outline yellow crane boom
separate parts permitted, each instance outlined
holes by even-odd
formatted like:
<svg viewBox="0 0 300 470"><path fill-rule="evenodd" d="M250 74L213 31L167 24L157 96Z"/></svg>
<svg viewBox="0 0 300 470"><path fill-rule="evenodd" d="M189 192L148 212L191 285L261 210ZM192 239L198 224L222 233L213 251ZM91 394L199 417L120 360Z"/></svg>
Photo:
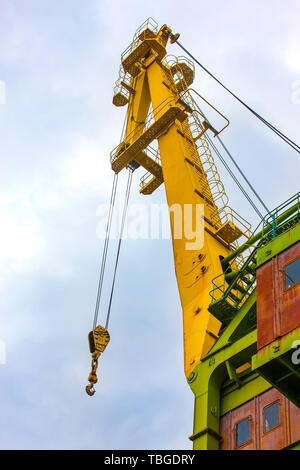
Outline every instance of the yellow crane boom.
<svg viewBox="0 0 300 470"><path fill-rule="evenodd" d="M111 153L111 165L116 174L125 168L143 166L148 172L141 180L141 194L150 194L164 181L168 205L171 213L171 226L176 274L183 314L184 354L185 373L187 378L201 358L212 346L218 335L221 323L209 313L211 281L222 272L221 259L227 256L233 249L238 238L249 233L249 225L228 207L226 194L204 134L209 130L218 133L196 107L195 92L189 88L194 79L194 67L192 62L183 57L166 57L166 48L168 41L174 37L171 30L165 25L159 29L150 18L137 31L130 46L122 53L120 75L115 88L113 102L117 106L128 106L125 138ZM159 146L154 151L151 146L155 140ZM190 241L193 234L194 242Z"/></svg>

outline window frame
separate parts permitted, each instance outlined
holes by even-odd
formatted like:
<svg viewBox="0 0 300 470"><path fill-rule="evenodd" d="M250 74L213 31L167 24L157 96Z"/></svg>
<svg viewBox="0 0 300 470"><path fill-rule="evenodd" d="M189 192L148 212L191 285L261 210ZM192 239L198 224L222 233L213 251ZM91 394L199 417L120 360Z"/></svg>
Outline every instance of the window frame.
<svg viewBox="0 0 300 470"><path fill-rule="evenodd" d="M245 418L242 419L235 423L234 430L235 445L235 449L239 449L251 443L251 422L252 420L251 415L250 415ZM245 421L248 420L249 424L249 439L241 444L238 445L237 442L237 433L238 425L244 421Z"/></svg>
<svg viewBox="0 0 300 470"><path fill-rule="evenodd" d="M280 411L281 404L279 399L277 399L263 407L263 433L264 435L269 433L273 431L281 426ZM278 424L275 426L268 430L266 430L265 423L266 425L266 421L265 412L266 408L268 408L272 406L277 403L278 405Z"/></svg>
<svg viewBox="0 0 300 470"><path fill-rule="evenodd" d="M290 287L286 287L286 268L293 263L298 260L299 260L300 263L300 258L299 256L297 257L283 266L283 288L284 292L290 291L292 289L296 287L300 284L300 280L291 286Z"/></svg>

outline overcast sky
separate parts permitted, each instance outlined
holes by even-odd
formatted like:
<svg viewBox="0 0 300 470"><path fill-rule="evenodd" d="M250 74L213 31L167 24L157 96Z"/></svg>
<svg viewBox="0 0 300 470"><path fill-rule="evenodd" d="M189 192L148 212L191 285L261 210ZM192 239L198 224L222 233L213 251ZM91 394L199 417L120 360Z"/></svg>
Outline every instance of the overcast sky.
<svg viewBox="0 0 300 470"><path fill-rule="evenodd" d="M112 94L120 64L120 55L130 42L137 27L149 16L180 33L180 42L224 83L291 138L299 143L300 80L299 29L300 5L298 0L230 0L166 1L48 0L0 0L0 74L2 97L0 108L0 169L1 173L0 290L1 313L0 338L5 345L6 361L0 367L0 448L6 449L191 449L189 438L193 430L193 396L186 382L183 370L182 323L170 240L125 240L122 247L110 325L111 341L99 363L99 379L93 399L84 392L91 366L87 337L92 325L103 242L97 236L98 208L109 201L113 174L110 168L109 153L119 142L125 111L112 105ZM196 68L195 88L218 108L231 121L223 136L224 141L270 210L299 191L299 156L230 97L200 69ZM255 226L258 222L256 214L219 165L231 205ZM164 187L159 188L153 196L145 197L138 194L140 170L134 175L131 203L165 203ZM169 54L182 55L178 45L169 45ZM103 319L107 299L103 298L99 322ZM109 267L114 259L115 241L109 256ZM108 294L110 281L108 277L104 291ZM122 183L119 197L122 202Z"/></svg>

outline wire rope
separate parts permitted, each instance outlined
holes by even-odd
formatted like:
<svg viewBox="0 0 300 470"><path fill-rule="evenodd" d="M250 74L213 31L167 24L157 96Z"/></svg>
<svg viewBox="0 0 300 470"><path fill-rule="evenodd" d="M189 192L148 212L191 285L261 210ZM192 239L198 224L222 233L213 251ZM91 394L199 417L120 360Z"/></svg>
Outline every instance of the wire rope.
<svg viewBox="0 0 300 470"><path fill-rule="evenodd" d="M176 42L180 48L188 54L191 58L193 60L208 74L219 84L238 101L255 116L284 141L292 148L297 152L300 153L300 146L293 141L274 126L259 114L252 108L234 93L217 78L192 55L179 41L175 38L173 42Z"/></svg>

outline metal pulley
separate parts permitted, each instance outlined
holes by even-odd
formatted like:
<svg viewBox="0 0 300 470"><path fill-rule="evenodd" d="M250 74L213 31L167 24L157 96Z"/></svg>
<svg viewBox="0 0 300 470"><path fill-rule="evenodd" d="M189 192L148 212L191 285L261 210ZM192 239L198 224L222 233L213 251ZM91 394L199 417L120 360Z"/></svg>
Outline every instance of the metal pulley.
<svg viewBox="0 0 300 470"><path fill-rule="evenodd" d="M92 355L92 362L91 366L92 366L91 372L88 378L90 384L86 386L86 391L89 396L93 396L95 392L94 388L94 384L98 381L97 375L96 373L98 365L98 359L101 354L105 349L110 340L110 336L107 330L103 326L99 325L90 332L88 336L89 346L90 351Z"/></svg>

